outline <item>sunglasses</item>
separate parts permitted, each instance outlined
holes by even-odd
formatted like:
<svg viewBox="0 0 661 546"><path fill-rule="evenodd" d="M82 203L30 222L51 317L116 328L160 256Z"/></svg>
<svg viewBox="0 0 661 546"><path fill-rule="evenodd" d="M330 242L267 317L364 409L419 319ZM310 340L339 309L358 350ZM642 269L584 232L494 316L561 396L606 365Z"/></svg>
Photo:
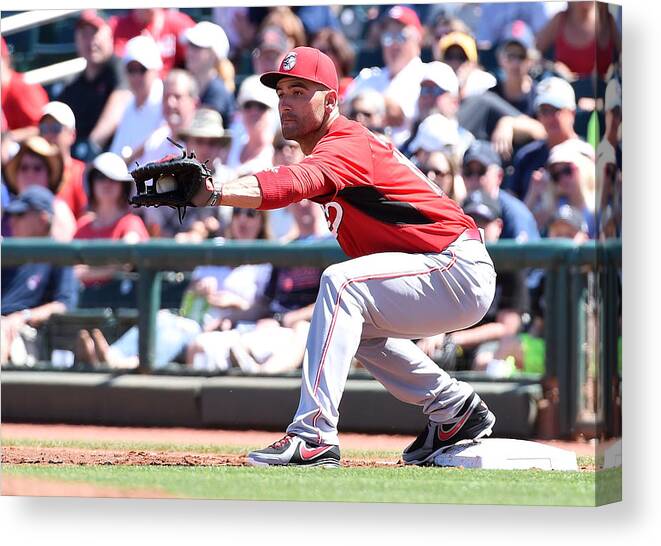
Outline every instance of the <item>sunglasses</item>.
<svg viewBox="0 0 661 546"><path fill-rule="evenodd" d="M59 134L64 127L61 123L57 122L53 122L47 123L43 122L39 124L39 130L41 134Z"/></svg>
<svg viewBox="0 0 661 546"><path fill-rule="evenodd" d="M464 169L463 172L463 177L466 178L477 177L481 177L485 175L486 173L486 168L484 167L479 167L481 168L471 169Z"/></svg>
<svg viewBox="0 0 661 546"><path fill-rule="evenodd" d="M432 96L437 97L443 95L446 91L439 87L435 85L433 86L421 86L420 91L420 96Z"/></svg>
<svg viewBox="0 0 661 546"><path fill-rule="evenodd" d="M430 177L441 178L446 176L451 175L451 172L438 169L431 167L423 167L420 169L424 172L426 172L428 177Z"/></svg>
<svg viewBox="0 0 661 546"><path fill-rule="evenodd" d="M383 47L389 47L395 44L404 44L408 38L408 34L403 31L397 32L387 32L382 35L380 40Z"/></svg>
<svg viewBox="0 0 661 546"><path fill-rule="evenodd" d="M554 182L559 182L563 176L569 176L573 174L573 167L570 165L568 165L559 169L551 170L549 173L551 177Z"/></svg>
<svg viewBox="0 0 661 546"><path fill-rule="evenodd" d="M362 110L354 110L352 113L352 118L356 118L359 116L363 116L368 118L372 118L375 114L376 113Z"/></svg>
<svg viewBox="0 0 661 546"><path fill-rule="evenodd" d="M538 109L538 115L542 117L551 116L555 115L559 110L559 109L554 107L550 105L541 105Z"/></svg>
<svg viewBox="0 0 661 546"><path fill-rule="evenodd" d="M256 209L244 208L234 208L233 211L233 216L237 216L244 215L248 217L249 218L254 218L258 216L258 212Z"/></svg>
<svg viewBox="0 0 661 546"><path fill-rule="evenodd" d="M508 61L516 61L523 62L527 57L528 56L524 53L506 52L505 56Z"/></svg>
<svg viewBox="0 0 661 546"><path fill-rule="evenodd" d="M264 111L268 110L268 106L260 102L256 101L248 101L243 104L242 108L246 110L253 109L257 109L261 111L262 112L266 112Z"/></svg>
<svg viewBox="0 0 661 546"><path fill-rule="evenodd" d="M127 65L126 70L127 74L138 74L143 75L147 72L147 68L141 65L136 63L137 64Z"/></svg>

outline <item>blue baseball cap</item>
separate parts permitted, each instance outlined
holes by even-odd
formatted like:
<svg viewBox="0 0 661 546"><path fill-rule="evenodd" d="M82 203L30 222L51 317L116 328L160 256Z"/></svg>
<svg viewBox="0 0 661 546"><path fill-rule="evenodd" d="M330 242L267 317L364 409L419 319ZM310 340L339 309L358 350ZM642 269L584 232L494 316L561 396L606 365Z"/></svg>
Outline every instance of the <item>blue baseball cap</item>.
<svg viewBox="0 0 661 546"><path fill-rule="evenodd" d="M472 161L477 161L486 167L492 165L503 166L499 154L494 149L491 142L482 140L474 140L464 154L463 161L463 165L465 166Z"/></svg>
<svg viewBox="0 0 661 546"><path fill-rule="evenodd" d="M18 214L23 214L29 211L47 212L53 215L53 204L54 196L52 192L44 187L36 186L30 186L19 195L5 207L4 212L9 215Z"/></svg>

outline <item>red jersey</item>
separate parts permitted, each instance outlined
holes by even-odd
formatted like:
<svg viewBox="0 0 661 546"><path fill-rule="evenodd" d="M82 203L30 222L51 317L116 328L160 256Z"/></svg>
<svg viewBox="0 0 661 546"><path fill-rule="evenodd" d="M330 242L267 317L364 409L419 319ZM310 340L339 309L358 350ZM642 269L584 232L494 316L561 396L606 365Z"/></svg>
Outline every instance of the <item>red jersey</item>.
<svg viewBox="0 0 661 546"><path fill-rule="evenodd" d="M185 47L182 41L182 35L185 30L196 25L194 20L185 13L168 9L162 9L155 14L153 20L148 25L144 25L139 22L129 13L123 16L111 18L109 24L113 30L115 54L119 57L123 56L126 43L132 38L142 34L151 36L157 44L160 50L163 63L163 69L160 75L164 76L175 66L183 67L185 60Z"/></svg>
<svg viewBox="0 0 661 546"><path fill-rule="evenodd" d="M93 226L94 214L87 214L78 220L77 225L77 230L74 237L76 239L106 239L121 240L128 232L136 232L139 236L139 241L146 241L150 238L146 228L141 218L132 213L127 213L113 224L99 228Z"/></svg>
<svg viewBox="0 0 661 546"><path fill-rule="evenodd" d="M340 116L317 144L310 155L296 165L276 167L256 174L262 193L262 209L279 208L307 198L323 205L329 228L346 254L355 257L381 252L405 252L412 253L441 252L467 229L476 229L474 221L391 144L383 141L359 124Z"/></svg>
<svg viewBox="0 0 661 546"><path fill-rule="evenodd" d="M37 125L42 115L42 109L48 102L48 95L42 86L38 84L29 84L25 82L23 74L16 72L12 70L8 86L2 86L1 95L1 105L6 124L3 130L12 130Z"/></svg>

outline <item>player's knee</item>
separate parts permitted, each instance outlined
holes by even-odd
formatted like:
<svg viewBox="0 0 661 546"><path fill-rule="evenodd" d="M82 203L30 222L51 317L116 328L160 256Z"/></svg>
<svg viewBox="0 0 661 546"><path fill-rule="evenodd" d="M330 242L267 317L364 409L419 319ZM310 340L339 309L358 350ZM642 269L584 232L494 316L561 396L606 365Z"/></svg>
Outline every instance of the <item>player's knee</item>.
<svg viewBox="0 0 661 546"><path fill-rule="evenodd" d="M348 278L344 269L341 263L337 264L334 264L326 268L323 273L321 279L321 285L329 285L339 289L347 282Z"/></svg>

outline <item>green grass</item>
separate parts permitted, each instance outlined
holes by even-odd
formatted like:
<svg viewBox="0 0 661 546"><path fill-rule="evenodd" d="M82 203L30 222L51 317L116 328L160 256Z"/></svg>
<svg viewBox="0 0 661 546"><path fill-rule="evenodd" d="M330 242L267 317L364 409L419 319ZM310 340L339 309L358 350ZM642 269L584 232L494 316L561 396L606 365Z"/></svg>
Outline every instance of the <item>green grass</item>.
<svg viewBox="0 0 661 546"><path fill-rule="evenodd" d="M619 469L596 473L577 472L505 471L407 467L387 468L345 468L335 469L313 468L184 467L40 465L19 465L5 464L2 471L8 475L26 476L86 483L117 488L159 490L178 497L210 499L248 500L322 501L419 503L500 504L587 506L621 499L621 473Z"/></svg>
<svg viewBox="0 0 661 546"><path fill-rule="evenodd" d="M86 483L122 489L158 490L182 498L241 500L314 501L376 502L462 504L495 504L561 506L591 506L621 500L621 469L597 472L562 472L486 470L447 468L394 467L325 469L318 468L184 467L133 466L19 465L3 464L2 471L8 475L33 477ZM254 446L179 444L148 442L100 441L61 441L16 439L2 441L3 445L120 450L182 451L191 453L244 454ZM354 458L375 458L395 462L399 459L400 451L366 450L343 450L343 456ZM594 457L579 457L579 465L594 464Z"/></svg>

